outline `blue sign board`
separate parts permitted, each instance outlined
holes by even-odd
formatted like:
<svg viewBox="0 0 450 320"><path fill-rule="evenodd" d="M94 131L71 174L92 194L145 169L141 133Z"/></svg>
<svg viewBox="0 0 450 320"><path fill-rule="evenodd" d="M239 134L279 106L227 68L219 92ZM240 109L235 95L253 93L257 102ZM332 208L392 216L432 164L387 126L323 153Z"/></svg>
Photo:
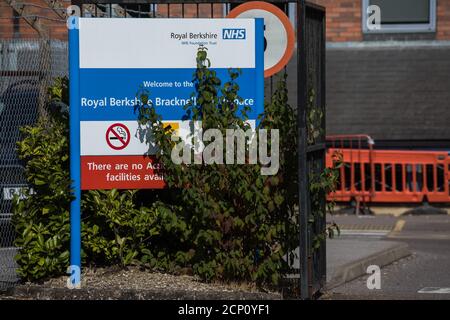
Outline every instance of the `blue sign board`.
<svg viewBox="0 0 450 320"><path fill-rule="evenodd" d="M155 179L145 183L141 178L130 181L108 180L116 174L114 167L118 163L127 164L128 171L141 165L143 156L148 150L148 145L137 136L137 117L134 108L137 102L136 93L141 87L149 91L151 101L164 121L175 123L182 135L190 129L184 108L194 90L192 80L196 67L196 52L201 45L207 48L211 66L223 82L229 81L228 68L239 68L242 72L237 81L240 87L239 96L243 98L242 105L250 106L249 121L254 125L259 114L264 110L264 32L262 19L119 19L78 18L75 28L69 30L70 97L70 138L71 174L75 199L71 206L71 265L80 267L80 200L81 190L89 189L134 188L151 188L161 184ZM97 170L97 168L110 168L107 170ZM131 172L136 176L141 173Z"/></svg>

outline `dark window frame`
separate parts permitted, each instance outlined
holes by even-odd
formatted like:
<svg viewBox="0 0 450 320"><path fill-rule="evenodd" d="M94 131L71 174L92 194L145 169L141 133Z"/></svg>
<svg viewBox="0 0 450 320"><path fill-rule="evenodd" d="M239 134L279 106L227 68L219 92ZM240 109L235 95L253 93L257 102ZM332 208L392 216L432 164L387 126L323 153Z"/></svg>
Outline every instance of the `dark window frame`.
<svg viewBox="0 0 450 320"><path fill-rule="evenodd" d="M362 0L362 30L364 34L372 34L395 33L413 33L436 32L436 23L437 11L436 0L429 0L430 4L429 23L388 24L382 24L378 30L372 30L367 27L367 17L368 19L367 9L370 4L370 0Z"/></svg>

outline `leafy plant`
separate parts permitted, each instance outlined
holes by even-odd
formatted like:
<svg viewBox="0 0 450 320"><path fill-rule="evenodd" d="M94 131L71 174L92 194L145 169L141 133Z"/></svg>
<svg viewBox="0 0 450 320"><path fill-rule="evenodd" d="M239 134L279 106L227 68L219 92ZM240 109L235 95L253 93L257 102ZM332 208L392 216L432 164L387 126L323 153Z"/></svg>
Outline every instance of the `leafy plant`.
<svg viewBox="0 0 450 320"><path fill-rule="evenodd" d="M23 279L30 280L39 279L49 274L60 273L68 266L69 251L69 208L72 198L70 191L67 122L49 118L40 120L36 126L29 126L22 129L23 138L18 144L18 151L20 159L26 163L25 173L30 189L23 189L23 199L15 198L13 221L17 233L16 244L20 249L16 259L20 267L18 272Z"/></svg>
<svg viewBox="0 0 450 320"><path fill-rule="evenodd" d="M331 168L321 168L321 162L316 159L311 161L309 171L309 188L310 206L311 210L308 221L310 229L315 230L312 242L312 249L317 250L328 237L333 238L336 233L340 234L339 226L334 222L323 230L320 231L318 223L325 219L325 215L327 211L332 212L335 203L332 201L325 203L326 195L335 191L338 177L338 171L342 164L342 155L336 152L332 155L333 165ZM324 137L323 119L324 115L322 106L316 104L316 92L312 86L310 79L308 88L307 107L307 141L308 145L313 145L322 142Z"/></svg>
<svg viewBox="0 0 450 320"><path fill-rule="evenodd" d="M282 170L275 176L263 176L260 172L261 168L259 164L250 165L246 159L247 165L229 164L174 164L170 155L175 142L171 141L172 129L163 125L161 117L150 103L143 103L138 106L139 120L143 130L151 130L151 135L159 148L156 156L159 162L163 164L165 181L179 204L186 213L186 222L191 231L189 235L191 257L189 261L195 273L207 280L251 280L259 282L277 283L287 267L287 262L282 258L294 248L297 223L293 218L293 206L296 199L296 192L290 192L296 185L289 177L295 169L294 160L291 160L296 148L295 140L291 135L295 130L295 121L294 114L287 103L287 89L283 78L270 104L266 106L266 112L261 119L260 128L281 128L281 142L283 154L281 161ZM206 48L200 47L197 56L197 66L193 80L195 88L191 102L185 107L187 116L194 121L201 121L202 131L212 128L219 130L224 137L227 129L241 129L245 131L250 128L247 119L248 106L239 109L237 101L242 101L238 94L239 87L236 80L240 74L239 70L229 69L229 81L222 84L215 71L210 69ZM148 92L138 94L141 101L149 101ZM189 156L193 159L196 155L192 149ZM205 142L206 149L210 142Z"/></svg>
<svg viewBox="0 0 450 320"><path fill-rule="evenodd" d="M147 264L151 267L161 268L165 270L174 269L175 265L168 265L166 261L157 260L159 253L166 249L166 256L172 258L174 252L166 242L161 249L161 242L168 241L175 243L183 241L188 231L183 220L176 215L178 208L168 206L158 202L149 207L142 206L138 207L135 201L136 190L128 190L121 192L115 189L108 191L92 191L86 194L83 204L84 217L83 226L83 248L89 258L89 262L104 265L119 265L123 267L135 263Z"/></svg>
<svg viewBox="0 0 450 320"><path fill-rule="evenodd" d="M143 136L156 143L159 150L156 156L163 165L168 197L143 205L137 200L139 191L102 190L82 192L82 232L83 264L102 266L138 264L143 267L168 272L178 272L183 269L190 269L204 280L245 280L260 283L277 283L293 260L298 241L299 228L297 218L298 189L297 180L297 132L295 112L288 103L287 75L279 79L274 92L259 120L259 129L279 129L280 143L279 172L272 176L261 175L261 164L249 164L246 156L247 165L193 164L173 164L170 154L175 143L171 138L174 129L164 124L151 103L150 92L142 88L137 94L141 104L135 107ZM18 152L25 165L25 173L31 189L23 190L25 197L15 197L13 221L17 232L19 274L23 280L37 280L63 274L69 265L69 209L71 199L69 169L69 131L66 107L68 103L68 78L60 78L49 90L49 116L41 119L35 126L22 128L23 139L18 143ZM192 102L186 106L186 115L195 121L201 121L203 130L214 128L224 134L227 129L250 129L247 120L248 107L239 108L239 87L236 81L240 74L239 70L229 70L229 80L223 83L211 68L206 48L200 48L197 55L197 68L193 77L195 87ZM326 193L332 191L336 177L332 168L318 174L309 176L312 207L311 225L315 217L325 214L320 202ZM315 246L319 246L326 234L314 238ZM314 116L315 127L322 119ZM191 149L191 158L196 156Z"/></svg>

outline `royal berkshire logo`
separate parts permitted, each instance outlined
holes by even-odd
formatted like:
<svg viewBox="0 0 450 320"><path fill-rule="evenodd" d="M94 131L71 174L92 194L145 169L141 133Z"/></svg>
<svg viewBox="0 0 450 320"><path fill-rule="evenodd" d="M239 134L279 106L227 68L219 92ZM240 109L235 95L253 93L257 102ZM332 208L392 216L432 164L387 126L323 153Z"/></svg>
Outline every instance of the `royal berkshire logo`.
<svg viewBox="0 0 450 320"><path fill-rule="evenodd" d="M244 29L230 28L226 28L228 29L223 29L222 34L222 38L225 40L242 40L246 39L246 30Z"/></svg>

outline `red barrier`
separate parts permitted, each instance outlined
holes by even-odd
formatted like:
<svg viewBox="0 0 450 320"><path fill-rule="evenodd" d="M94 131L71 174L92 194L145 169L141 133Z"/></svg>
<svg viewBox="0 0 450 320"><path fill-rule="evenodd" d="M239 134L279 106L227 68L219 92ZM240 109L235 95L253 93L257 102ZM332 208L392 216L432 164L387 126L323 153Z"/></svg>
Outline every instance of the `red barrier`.
<svg viewBox="0 0 450 320"><path fill-rule="evenodd" d="M339 180L336 192L329 194L327 199L339 202L349 202L353 200L358 204L367 202L374 203L418 203L427 201L431 203L450 203L450 155L446 152L430 151L373 150L373 140L364 134L355 136L332 136L326 138L332 145L327 151L326 163L327 167L333 167L333 154L337 152L341 154L343 163L339 171Z"/></svg>

